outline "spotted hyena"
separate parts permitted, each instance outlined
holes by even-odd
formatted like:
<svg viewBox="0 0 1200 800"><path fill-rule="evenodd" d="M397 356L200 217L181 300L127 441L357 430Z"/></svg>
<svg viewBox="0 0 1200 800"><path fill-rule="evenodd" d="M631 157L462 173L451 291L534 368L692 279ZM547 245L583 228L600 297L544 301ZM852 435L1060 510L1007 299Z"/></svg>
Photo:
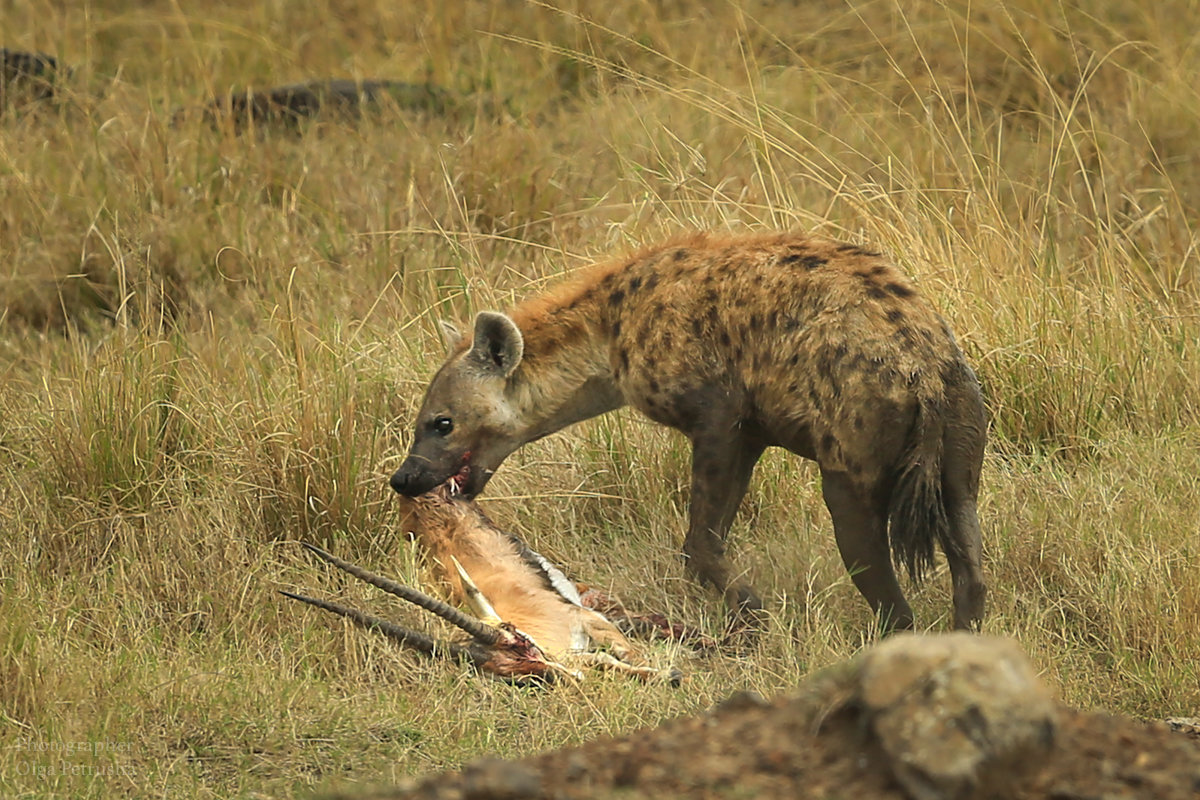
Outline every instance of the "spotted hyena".
<svg viewBox="0 0 1200 800"><path fill-rule="evenodd" d="M411 452L390 482L402 495L417 496L452 477L468 497L480 492L504 459L519 447L573 423L630 404L655 421L687 434L693 451L690 520L684 548L690 570L719 589L737 612L761 609L761 599L725 558L724 541L760 454L775 445L817 462L838 548L852 579L887 629L912 627L914 618L893 570L893 558L918 579L932 563L936 541L947 557L953 584L954 626L976 627L983 616L985 597L976 502L987 422L978 383L947 324L890 260L865 248L800 233L727 237L699 234L644 249L629 257L593 266L559 288L524 302L509 314L478 313L471 336L458 338L430 385L419 413Z"/></svg>

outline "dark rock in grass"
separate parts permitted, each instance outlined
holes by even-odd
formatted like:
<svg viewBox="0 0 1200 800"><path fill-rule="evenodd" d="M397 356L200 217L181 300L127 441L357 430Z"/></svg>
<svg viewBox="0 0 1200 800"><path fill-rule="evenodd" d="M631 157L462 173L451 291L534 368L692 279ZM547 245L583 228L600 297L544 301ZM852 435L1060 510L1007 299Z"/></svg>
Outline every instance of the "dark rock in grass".
<svg viewBox="0 0 1200 800"><path fill-rule="evenodd" d="M65 72L56 58L43 53L27 52L0 48L0 111L6 106L51 99L54 95L57 85Z"/></svg>
<svg viewBox="0 0 1200 800"><path fill-rule="evenodd" d="M414 83L392 80L370 80L329 79L287 85L261 90L238 90L215 98L203 107L202 114L213 124L220 125L222 120L228 120L237 132L252 126L272 126L293 127L301 120L320 116L356 118L369 109L381 110L393 107L401 110L440 114L447 113L454 105L454 98L446 89L427 83ZM183 111L176 115L177 122L189 112Z"/></svg>

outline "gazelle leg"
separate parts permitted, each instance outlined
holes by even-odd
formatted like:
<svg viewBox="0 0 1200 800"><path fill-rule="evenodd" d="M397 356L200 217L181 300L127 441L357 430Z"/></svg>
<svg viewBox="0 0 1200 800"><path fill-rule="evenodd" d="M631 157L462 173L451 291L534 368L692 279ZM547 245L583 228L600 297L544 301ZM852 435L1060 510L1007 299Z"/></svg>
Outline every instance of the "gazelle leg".
<svg viewBox="0 0 1200 800"><path fill-rule="evenodd" d="M673 686L677 686L681 683L683 675L681 671L673 667L667 670L661 670L650 667L636 666L620 660L608 653L600 651L575 653L571 654L571 660L582 665L620 672L627 675L631 675L645 681L665 679Z"/></svg>

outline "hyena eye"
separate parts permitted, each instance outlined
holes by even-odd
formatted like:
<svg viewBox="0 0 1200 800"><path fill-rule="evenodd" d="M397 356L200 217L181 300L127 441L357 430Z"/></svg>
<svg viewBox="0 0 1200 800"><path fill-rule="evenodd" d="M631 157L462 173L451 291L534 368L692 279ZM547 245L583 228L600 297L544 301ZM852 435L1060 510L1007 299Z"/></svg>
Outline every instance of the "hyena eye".
<svg viewBox="0 0 1200 800"><path fill-rule="evenodd" d="M454 425L452 419L445 416L434 418L432 425L433 430L437 433L444 436L449 434L453 429Z"/></svg>

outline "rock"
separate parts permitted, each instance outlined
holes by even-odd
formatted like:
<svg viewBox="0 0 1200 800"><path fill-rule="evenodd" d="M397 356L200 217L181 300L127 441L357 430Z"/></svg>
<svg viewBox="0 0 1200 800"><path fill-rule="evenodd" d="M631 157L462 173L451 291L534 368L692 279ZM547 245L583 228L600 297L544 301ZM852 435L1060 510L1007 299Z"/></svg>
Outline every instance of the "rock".
<svg viewBox="0 0 1200 800"><path fill-rule="evenodd" d="M1013 641L964 633L937 636L897 635L868 652L861 660L859 698L869 725L890 762L895 777L913 800L965 800L984 787L993 795L1004 796L1015 792L1014 776L1029 777L1046 758L1055 739L1057 716L1056 701Z"/></svg>
<svg viewBox="0 0 1200 800"><path fill-rule="evenodd" d="M333 116L356 117L369 108L379 109L391 105L403 110L443 114L454 106L455 101L449 90L427 83L414 83L392 80L365 80L327 79L287 85L259 90L242 90L214 98L201 111L211 123L223 118L231 120L235 130L241 130L249 125L264 125L279 123L287 126L320 114ZM189 110L181 110L174 115L177 124L188 116Z"/></svg>
<svg viewBox="0 0 1200 800"><path fill-rule="evenodd" d="M11 103L44 100L53 97L56 85L62 71L57 60L48 54L13 50L6 48L0 48L0 109Z"/></svg>
<svg viewBox="0 0 1200 800"><path fill-rule="evenodd" d="M734 713L753 708L768 708L771 704L757 692L750 690L738 690L723 700L714 705L711 713L718 715L728 713Z"/></svg>
<svg viewBox="0 0 1200 800"><path fill-rule="evenodd" d="M542 784L539 774L528 766L515 762L496 759L483 759L469 765L464 769L462 795L467 800L516 800L520 799L542 796Z"/></svg>

